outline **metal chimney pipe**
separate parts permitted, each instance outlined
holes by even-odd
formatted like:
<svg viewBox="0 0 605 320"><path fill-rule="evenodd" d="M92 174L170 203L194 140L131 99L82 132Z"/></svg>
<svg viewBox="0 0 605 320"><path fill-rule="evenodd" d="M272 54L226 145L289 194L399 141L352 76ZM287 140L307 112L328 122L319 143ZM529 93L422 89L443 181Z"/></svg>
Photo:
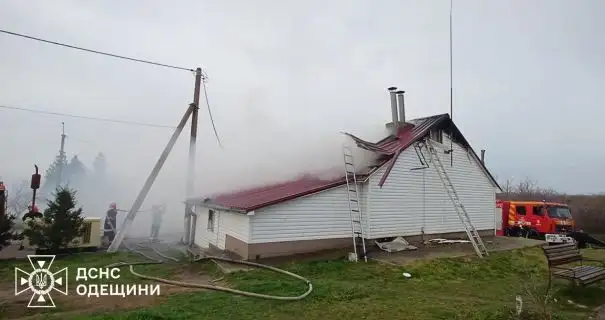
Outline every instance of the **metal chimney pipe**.
<svg viewBox="0 0 605 320"><path fill-rule="evenodd" d="M480 160L483 165L485 165L484 159L485 157L485 151L487 150L482 149L481 152L481 156Z"/></svg>
<svg viewBox="0 0 605 320"><path fill-rule="evenodd" d="M398 91L396 92L398 100L399 116L399 121L401 124L405 123L405 112L404 95L405 91Z"/></svg>
<svg viewBox="0 0 605 320"><path fill-rule="evenodd" d="M398 118L397 101L396 92L397 88L395 87L389 87L388 89L390 93L391 106L392 120L394 128L396 128L398 123Z"/></svg>

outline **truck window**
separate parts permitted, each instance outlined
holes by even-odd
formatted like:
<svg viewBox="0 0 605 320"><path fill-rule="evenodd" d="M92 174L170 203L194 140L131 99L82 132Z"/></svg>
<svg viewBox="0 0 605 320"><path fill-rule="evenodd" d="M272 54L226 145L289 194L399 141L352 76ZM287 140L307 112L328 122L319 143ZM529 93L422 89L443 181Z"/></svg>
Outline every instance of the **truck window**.
<svg viewBox="0 0 605 320"><path fill-rule="evenodd" d="M519 215L526 215L526 208L525 206L517 205L516 208L516 213Z"/></svg>
<svg viewBox="0 0 605 320"><path fill-rule="evenodd" d="M551 206L547 207L548 216L552 218L563 219L572 219L572 217L570 211L568 207L558 206Z"/></svg>
<svg viewBox="0 0 605 320"><path fill-rule="evenodd" d="M534 206L533 209L533 214L537 216L544 216L543 207L544 209L544 207L540 205L541 206Z"/></svg>

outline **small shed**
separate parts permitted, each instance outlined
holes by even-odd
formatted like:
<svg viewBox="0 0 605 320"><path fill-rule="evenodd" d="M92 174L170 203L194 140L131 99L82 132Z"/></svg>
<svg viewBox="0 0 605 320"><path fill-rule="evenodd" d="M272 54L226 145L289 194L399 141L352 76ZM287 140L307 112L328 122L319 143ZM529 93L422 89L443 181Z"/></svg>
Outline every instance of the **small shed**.
<svg viewBox="0 0 605 320"><path fill-rule="evenodd" d="M494 235L496 226L495 208L496 196L501 190L498 184L447 113L405 121L404 109L400 108L400 119L395 110L392 122L387 124L392 133L374 144L349 134L359 147L376 153L377 159L373 165L357 174L360 206L362 213L364 239L378 239L402 236L408 239L425 236L436 237L466 237L465 228L458 216L439 176L427 161L419 144L427 139L440 151L439 156L474 226L480 235ZM303 176L295 180L204 198L191 198L186 201L195 207L195 218L191 228L192 244L203 249L212 248L227 251L245 259L255 259L291 255L352 246L352 232L346 181L344 176L329 180L311 176Z"/></svg>

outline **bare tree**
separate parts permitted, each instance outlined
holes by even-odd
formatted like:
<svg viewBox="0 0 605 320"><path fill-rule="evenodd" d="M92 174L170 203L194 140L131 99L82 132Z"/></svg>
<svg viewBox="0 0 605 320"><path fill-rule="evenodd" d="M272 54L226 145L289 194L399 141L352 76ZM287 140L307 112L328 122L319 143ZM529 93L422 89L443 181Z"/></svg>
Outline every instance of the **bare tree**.
<svg viewBox="0 0 605 320"><path fill-rule="evenodd" d="M29 182L24 180L12 188L8 190L8 197L7 202L8 212L13 215L19 218L27 211L27 208L31 200L31 192Z"/></svg>

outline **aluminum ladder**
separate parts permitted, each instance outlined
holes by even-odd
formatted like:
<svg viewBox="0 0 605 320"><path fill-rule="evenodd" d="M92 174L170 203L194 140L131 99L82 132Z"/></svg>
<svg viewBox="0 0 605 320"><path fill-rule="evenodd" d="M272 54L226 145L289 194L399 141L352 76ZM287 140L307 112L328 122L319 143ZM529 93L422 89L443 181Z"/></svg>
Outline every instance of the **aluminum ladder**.
<svg viewBox="0 0 605 320"><path fill-rule="evenodd" d="M464 226L469 239L479 257L488 256L489 254L479 234L473 225L468 214L455 189L453 184L446 171L442 163L436 148L433 146L431 141L427 138L425 144L429 154L429 158L447 192L448 196L452 202L459 217Z"/></svg>
<svg viewBox="0 0 605 320"><path fill-rule="evenodd" d="M360 202L358 187L355 170L353 154L352 149L347 146L343 146L343 151L344 165L346 184L346 189L351 225L354 253L356 262L361 256L367 263L367 255L363 229L363 219Z"/></svg>

